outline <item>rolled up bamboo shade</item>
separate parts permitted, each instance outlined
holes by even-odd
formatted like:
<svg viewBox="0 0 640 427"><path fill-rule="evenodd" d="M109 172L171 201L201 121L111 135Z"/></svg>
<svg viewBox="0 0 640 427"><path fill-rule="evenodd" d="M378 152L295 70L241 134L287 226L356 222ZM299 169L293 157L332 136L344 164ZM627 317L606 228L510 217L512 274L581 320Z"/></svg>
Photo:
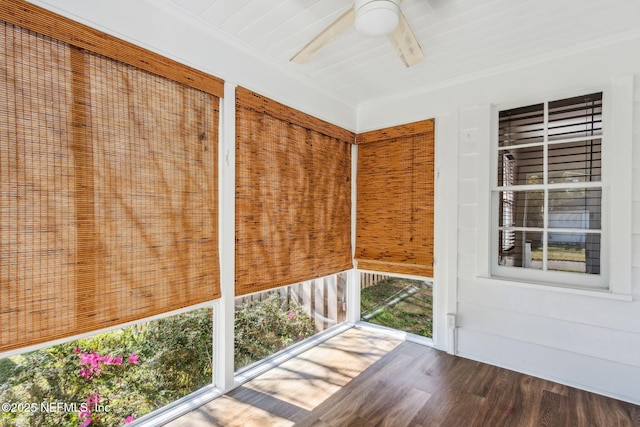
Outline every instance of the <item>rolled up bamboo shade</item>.
<svg viewBox="0 0 640 427"><path fill-rule="evenodd" d="M243 88L237 88L236 133L237 144L236 165L236 295L242 295L323 276L352 268L350 235L351 187L351 145L355 136L351 133Z"/></svg>
<svg viewBox="0 0 640 427"><path fill-rule="evenodd" d="M427 120L356 135L358 147L356 245L355 257L359 269L433 277L434 157L434 120Z"/></svg>
<svg viewBox="0 0 640 427"><path fill-rule="evenodd" d="M0 352L101 329L215 299L220 295L217 226L217 150L219 97L209 93L4 21L0 25L0 279ZM7 19L9 6L24 2L9 1L0 6L0 16Z"/></svg>

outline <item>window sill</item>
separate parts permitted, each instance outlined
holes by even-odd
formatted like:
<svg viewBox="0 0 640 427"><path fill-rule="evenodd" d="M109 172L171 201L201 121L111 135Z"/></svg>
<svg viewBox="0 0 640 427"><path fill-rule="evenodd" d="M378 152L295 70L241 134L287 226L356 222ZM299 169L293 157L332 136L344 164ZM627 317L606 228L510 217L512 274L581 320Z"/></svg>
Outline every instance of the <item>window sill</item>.
<svg viewBox="0 0 640 427"><path fill-rule="evenodd" d="M604 288L591 288L575 287L568 285L559 285L547 283L534 282L530 282L519 279L491 276L479 276L478 279L484 284L494 284L507 285L520 288L578 295L596 298L632 302L634 297L630 294L616 293Z"/></svg>

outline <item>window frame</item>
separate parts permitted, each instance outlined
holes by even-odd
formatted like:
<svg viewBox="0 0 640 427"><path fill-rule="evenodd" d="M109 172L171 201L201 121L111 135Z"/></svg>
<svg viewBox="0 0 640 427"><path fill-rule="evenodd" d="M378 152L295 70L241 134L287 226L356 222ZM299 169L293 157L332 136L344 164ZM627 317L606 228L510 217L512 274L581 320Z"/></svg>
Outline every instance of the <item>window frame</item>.
<svg viewBox="0 0 640 427"><path fill-rule="evenodd" d="M589 289L601 291L612 291L610 272L611 249L610 244L612 240L610 225L614 218L610 190L617 186L613 179L611 160L616 157L611 142L615 133L613 128L611 90L607 87L600 86L569 92L557 93L534 99L516 101L493 105L491 109L491 124L489 174L490 214L489 255L489 273L492 278L513 280L521 282L562 287ZM544 104L544 125L546 130L548 123L548 106L551 102L598 92L602 92L602 134L600 138L602 147L602 165L600 185L596 187L601 189L601 210L602 214L600 232L600 274L592 274L502 266L497 263L500 250L499 228L500 192L506 189L498 184L498 155L505 150L500 150L498 138L499 126L499 113L503 111L535 104ZM557 184L548 184L527 186L526 190L553 189ZM549 146L545 130L544 151ZM544 233L554 231L547 226L540 231ZM565 186L574 188L575 184L570 184Z"/></svg>

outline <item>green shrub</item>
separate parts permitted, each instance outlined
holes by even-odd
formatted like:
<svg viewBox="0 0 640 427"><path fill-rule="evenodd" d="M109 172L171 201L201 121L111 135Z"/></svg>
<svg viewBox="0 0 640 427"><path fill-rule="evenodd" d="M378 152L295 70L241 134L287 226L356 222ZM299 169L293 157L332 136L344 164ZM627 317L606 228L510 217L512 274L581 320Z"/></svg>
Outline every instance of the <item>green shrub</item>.
<svg viewBox="0 0 640 427"><path fill-rule="evenodd" d="M131 414L131 406L120 405L119 396L130 394L136 385L130 378L138 362L135 354L104 354L94 351L87 351L75 345L82 344L80 340L73 343L61 344L12 358L14 364L12 373L0 388L0 401L4 404L13 404L8 411L5 406L0 414L0 424L10 426L63 426L67 425L82 426L90 426L122 425Z"/></svg>
<svg viewBox="0 0 640 427"><path fill-rule="evenodd" d="M22 404L13 411L0 411L0 426L118 426L168 404L212 382L213 314L209 307L187 313L121 329L0 360L0 403ZM246 305L236 316L236 363L242 366L270 355L314 333L314 323L299 306L292 304L288 306L275 295L266 300ZM68 404L61 408L56 404Z"/></svg>
<svg viewBox="0 0 640 427"><path fill-rule="evenodd" d="M292 301L288 303L285 299L274 293L264 300L256 302L245 303L236 311L235 324L235 365L236 369L243 367L269 356L285 348L314 334L315 328L313 319L309 317L299 305Z"/></svg>
<svg viewBox="0 0 640 427"><path fill-rule="evenodd" d="M63 344L5 359L1 365L5 380L0 387L0 402L21 403L12 411L0 411L0 426L117 426L167 404L211 382L212 315L210 309L203 309L140 325L134 326ZM70 405L60 409L46 405L59 403ZM25 403L38 409L26 411Z"/></svg>
<svg viewBox="0 0 640 427"><path fill-rule="evenodd" d="M5 383L12 375L15 368L15 362L8 358L0 359L0 384Z"/></svg>
<svg viewBox="0 0 640 427"><path fill-rule="evenodd" d="M149 325L142 347L141 354L146 356L151 370L159 376L160 382L163 386L160 390L163 402L161 406L176 400L212 382L213 334L213 328L212 309L201 309L182 315L166 318Z"/></svg>

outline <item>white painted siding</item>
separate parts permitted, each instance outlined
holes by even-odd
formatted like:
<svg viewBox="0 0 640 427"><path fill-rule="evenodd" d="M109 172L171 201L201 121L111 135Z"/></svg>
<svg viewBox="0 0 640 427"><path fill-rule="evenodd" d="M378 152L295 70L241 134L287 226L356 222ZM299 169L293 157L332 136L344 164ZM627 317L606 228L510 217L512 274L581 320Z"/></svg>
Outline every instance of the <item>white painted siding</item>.
<svg viewBox="0 0 640 427"><path fill-rule="evenodd" d="M457 124L447 120L448 126L457 126L456 131L448 130L449 140L443 141L437 133L436 163L448 188L457 195L456 214L441 218L444 223L454 217L457 234L455 245L456 277L436 284L436 289L454 295L457 325L457 352L461 356L483 361L640 404L640 262L640 59L631 53L640 51L640 37L558 58L443 89L386 102L379 102L359 106L358 129L363 130L431 117L458 117ZM552 100L567 94L588 93L591 89L604 90L614 108L605 144L624 144L624 130L611 133L614 125L624 128L627 114L633 113L632 153L617 153L608 165L619 176L633 176L631 188L611 189L611 199L621 204L609 220L625 227L622 241L612 241L611 277L613 290L628 290L627 300L609 298L595 292L575 291L493 278L489 276L490 212L490 179L493 175L491 105L510 103L525 105L530 101ZM448 149L455 150L458 161L451 174L441 161ZM625 250L625 238L629 243L627 261L615 254ZM625 88L633 89L633 101L625 100ZM631 277L631 285L623 284L626 271ZM629 85L629 79L620 76L635 76L634 85ZM438 341L437 345L445 350L449 344ZM625 220L625 200L630 212ZM436 227L450 226L440 222Z"/></svg>
<svg viewBox="0 0 640 427"><path fill-rule="evenodd" d="M632 289L634 298L640 300L640 75L636 74L633 99L634 99L633 118L633 133L632 174L633 178L632 193L632 216L633 220L632 227L632 282L634 285ZM640 316L636 315L636 323L640 324Z"/></svg>

